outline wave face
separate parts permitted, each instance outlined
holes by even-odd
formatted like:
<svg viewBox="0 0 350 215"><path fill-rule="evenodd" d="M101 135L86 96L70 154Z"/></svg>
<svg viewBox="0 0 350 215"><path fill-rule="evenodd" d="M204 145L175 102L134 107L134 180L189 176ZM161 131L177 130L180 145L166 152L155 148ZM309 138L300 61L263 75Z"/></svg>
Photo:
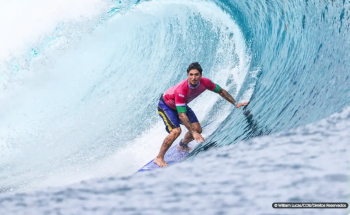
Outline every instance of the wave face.
<svg viewBox="0 0 350 215"><path fill-rule="evenodd" d="M246 40L251 42L252 57L251 68L260 67L259 79L255 88L250 108L251 112L254 113L254 121L249 121L250 126L246 126L247 121L243 120L239 113L231 114L223 125L221 130L217 130L214 135L219 144L230 144L236 141L248 139L254 136L268 134L286 130L317 121L324 118L348 105L350 100L349 87L349 42L349 18L348 3L344 1L330 2L305 1L301 3L282 1L250 2L225 2L224 6L229 8L233 17L237 17L237 23L241 28ZM221 141L227 134L227 129L235 130L235 134L228 137L227 141Z"/></svg>
<svg viewBox="0 0 350 215"><path fill-rule="evenodd" d="M189 211L219 213L269 211L274 201L346 201L350 196L347 188L349 156L347 152L350 92L349 78L350 38L349 3L345 1L325 1L307 0L303 2L277 1L209 1L187 0L121 1L54 1L49 4L40 0L26 2L1 3L0 13L10 17L14 25L3 25L6 33L0 33L1 46L0 59L0 110L0 188L3 201L2 210L20 213L24 208L36 212L58 209L65 214L87 211L134 213L150 212L175 213ZM129 177L157 154L166 133L156 111L159 94L185 78L188 63L199 61L204 70L203 74L227 90L239 101L251 100L249 106L243 110L236 109L218 96L207 91L190 105L203 125L210 123L203 131L206 142L191 153L191 159L174 167ZM128 196L134 202L154 198L157 203L146 202L142 205L125 202L117 196ZM73 212L68 206L80 196L85 198ZM333 189L326 192L318 192L326 183L334 183ZM182 204L184 210L176 209L168 201ZM43 11L36 11L39 17L27 11L40 10L34 5L42 5ZM208 199L193 207L204 194ZM125 205L116 208L113 198ZM166 192L165 199L152 197ZM277 187L272 188L277 177L279 182ZM188 199L178 193L189 193ZM26 192L18 197L13 192ZM254 206L247 204L249 200L255 202ZM90 181L73 185L84 180Z"/></svg>

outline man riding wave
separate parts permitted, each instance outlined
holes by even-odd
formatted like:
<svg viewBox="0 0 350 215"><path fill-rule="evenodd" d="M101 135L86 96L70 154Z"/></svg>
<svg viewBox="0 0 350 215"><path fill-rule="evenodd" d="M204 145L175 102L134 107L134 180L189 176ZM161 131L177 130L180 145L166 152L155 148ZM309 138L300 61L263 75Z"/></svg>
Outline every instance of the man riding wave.
<svg viewBox="0 0 350 215"><path fill-rule="evenodd" d="M161 167L167 166L167 164L164 160L164 156L166 152L181 133L180 124L183 124L188 130L184 137L177 146L178 150L185 151L189 151L188 143L195 139L197 143L205 141L201 134L202 128L195 114L195 113L186 105L206 90L210 90L218 94L238 108L239 108L248 104L248 102L241 103L237 103L231 95L217 84L213 83L210 79L202 77L202 69L198 61L190 64L187 70L187 74L188 78L169 88L160 98L158 105L158 111L159 115L163 120L166 127L166 131L170 134L165 139L158 155L154 160L155 163Z"/></svg>

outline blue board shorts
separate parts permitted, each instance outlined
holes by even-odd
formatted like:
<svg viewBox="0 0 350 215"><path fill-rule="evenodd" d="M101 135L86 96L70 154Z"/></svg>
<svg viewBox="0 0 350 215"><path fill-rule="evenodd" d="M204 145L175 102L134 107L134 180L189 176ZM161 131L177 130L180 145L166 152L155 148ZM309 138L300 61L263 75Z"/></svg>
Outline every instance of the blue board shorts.
<svg viewBox="0 0 350 215"><path fill-rule="evenodd" d="M158 104L158 111L159 115L162 119L165 125L166 129L166 130L169 134L174 128L180 127L180 124L184 124L183 123L180 119L177 110L174 110L168 106L166 104L162 98L162 96ZM189 120L191 123L198 122L198 120L195 114L191 108L186 105L187 110L186 114L189 119Z"/></svg>

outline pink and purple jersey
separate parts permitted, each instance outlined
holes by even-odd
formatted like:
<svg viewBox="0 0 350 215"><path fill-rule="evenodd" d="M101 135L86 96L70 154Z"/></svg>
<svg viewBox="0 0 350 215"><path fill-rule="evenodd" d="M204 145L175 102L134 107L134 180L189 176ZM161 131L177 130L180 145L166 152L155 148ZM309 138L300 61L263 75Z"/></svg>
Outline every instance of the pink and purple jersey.
<svg viewBox="0 0 350 215"><path fill-rule="evenodd" d="M199 82L197 86L195 87L190 86L188 82L188 78L180 82L174 86L169 88L164 94L163 96L164 98L164 102L171 108L178 111L179 113L182 112L187 112L186 105L189 103L207 89L214 92L218 93L220 89L220 86L214 83L209 79L207 78L201 77Z"/></svg>

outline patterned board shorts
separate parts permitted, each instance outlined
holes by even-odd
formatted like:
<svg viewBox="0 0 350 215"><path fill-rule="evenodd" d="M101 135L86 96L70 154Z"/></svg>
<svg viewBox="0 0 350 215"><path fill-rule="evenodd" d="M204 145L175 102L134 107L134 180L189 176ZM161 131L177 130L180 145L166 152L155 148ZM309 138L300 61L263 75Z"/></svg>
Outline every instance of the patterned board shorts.
<svg viewBox="0 0 350 215"><path fill-rule="evenodd" d="M162 119L165 125L166 129L166 130L169 134L174 128L180 127L180 124L183 124L181 120L179 119L179 115L177 111L178 110L174 110L165 104L163 97L161 95L161 99L159 100L158 107L158 111L159 115ZM187 110L186 114L189 119L189 120L191 123L198 122L198 120L195 114L191 108L187 106L186 105Z"/></svg>

